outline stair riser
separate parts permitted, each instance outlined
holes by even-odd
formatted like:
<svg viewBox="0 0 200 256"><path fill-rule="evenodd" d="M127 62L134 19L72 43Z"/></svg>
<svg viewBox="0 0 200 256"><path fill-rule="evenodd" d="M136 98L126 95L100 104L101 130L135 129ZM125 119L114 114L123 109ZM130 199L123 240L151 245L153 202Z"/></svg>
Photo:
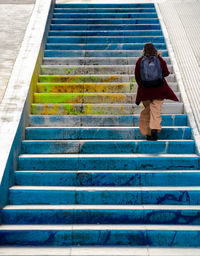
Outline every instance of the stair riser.
<svg viewBox="0 0 200 256"><path fill-rule="evenodd" d="M123 58L124 57L118 58L87 58L89 57L81 58L64 58L66 57L60 58L54 58L46 57L44 58L43 59L43 64L46 65L135 65L138 58L134 57L130 58L131 57ZM168 57L164 57L164 60L165 58L167 64L170 64L170 60Z"/></svg>
<svg viewBox="0 0 200 256"><path fill-rule="evenodd" d="M77 24L81 24L81 25L85 24L89 24L96 25L94 24L102 25L106 24L113 25L119 25L124 24L122 25L131 24L159 24L159 20L157 18L153 18L149 19L148 18L142 19L143 18L137 19L99 19L82 19L78 18L80 19L52 19L51 25L52 24L61 24L63 25L68 24L66 25L73 24L71 25Z"/></svg>
<svg viewBox="0 0 200 256"><path fill-rule="evenodd" d="M96 139L102 140L109 139L107 140L116 139L125 139L123 140L130 139L132 140L137 139L145 139L145 137L140 133L139 128L131 127L133 128L102 128L102 129L82 127L78 128L75 127L71 128L26 128L26 134L25 139L28 140L60 140L73 139L71 140ZM157 135L159 139L191 139L191 128L176 128L162 128L161 132Z"/></svg>
<svg viewBox="0 0 200 256"><path fill-rule="evenodd" d="M47 42L48 43L68 43L87 44L93 44L100 43L98 44L104 43L102 44L108 43L106 44L113 43L146 43L150 41L153 43L165 43L165 41L163 37L48 37ZM101 29L103 29L102 27L101 25Z"/></svg>
<svg viewBox="0 0 200 256"><path fill-rule="evenodd" d="M141 44L125 44L121 43L119 44L46 44L46 48L44 49L51 50L140 50L141 52L142 48L143 50L144 44L140 43ZM159 50L166 50L167 48L165 43L154 43L155 47ZM58 31L58 33L70 33L67 35L72 36L76 36L72 34L75 33L81 33L80 36L85 36L84 33L85 32L79 31L81 32L66 31L68 32L62 31ZM96 31L92 33L95 33L98 37L98 33L110 33L109 32L98 31L100 32ZM110 32L118 34L121 31L110 31ZM122 32L125 33L133 33L135 32ZM49 33L57 33L53 31ZM134 34L130 34L130 36L134 36ZM101 36L105 36L106 35L102 34ZM124 34L125 36L129 34ZM137 31L134 33L138 32L140 31ZM115 36L114 34L111 36ZM65 34L62 35L65 36ZM150 32L145 32L148 33Z"/></svg>
<svg viewBox="0 0 200 256"><path fill-rule="evenodd" d="M47 57L106 57L110 58L115 57L131 57L129 56L136 57L140 57L141 55L141 53L137 52L117 51L119 52L106 52L102 51L98 52L97 51L92 52L78 51L70 51L52 50L45 50L44 52L44 56ZM162 53L163 58L164 57L168 57L168 52L166 51Z"/></svg>
<svg viewBox="0 0 200 256"><path fill-rule="evenodd" d="M83 93L71 93L73 94L67 93L59 93L55 94L43 93L35 93L34 96L34 103L67 103L92 104L96 104L119 103L132 104L136 99L136 93L131 93L125 94L121 93L111 94L101 93L103 94L89 93L91 94ZM179 91L176 95L180 102L181 99ZM170 104L171 100L164 100L165 103L169 102Z"/></svg>
<svg viewBox="0 0 200 256"><path fill-rule="evenodd" d="M55 6L56 10L65 10L71 8L71 10L78 9L76 8L80 8L83 10L87 10L93 8L99 8L97 9L106 8L111 8L110 10L114 9L123 8L136 8L135 10L137 10L137 8L141 8L140 10L144 10L144 12L146 8L148 9L150 8L154 10L154 4L150 3L145 3L139 4L141 3L127 4L121 4L117 3L113 4L91 4L93 3L85 4L72 4L66 3L68 4L56 4Z"/></svg>
<svg viewBox="0 0 200 256"><path fill-rule="evenodd" d="M27 190L19 189L21 190L10 189L9 194L9 203L14 205L29 204L48 204L55 205L72 204L95 205L100 205L104 204L115 205L113 204L122 205L140 205L144 204L157 205L177 205L177 203L180 205L200 205L200 191L141 191L143 190L135 191L107 191L103 189L99 191L91 191L93 190L85 191L77 191L73 190L65 191L61 189L59 190L42 190L42 187L41 190L31 190L25 189Z"/></svg>
<svg viewBox="0 0 200 256"><path fill-rule="evenodd" d="M19 246L17 245L42 246L74 246L83 245L87 246L91 245L108 246L118 246L123 245L136 247L141 246L149 246L156 247L160 246L165 247L198 247L200 243L200 231L166 231L158 230L160 231L148 230L141 231L139 230L111 230L107 229L107 230L64 230L55 230L57 231L50 230L44 231L46 230L30 231L32 230L20 231L0 231L0 245L12 245Z"/></svg>
<svg viewBox="0 0 200 256"><path fill-rule="evenodd" d="M103 142L91 141L87 142L73 141L63 141L59 142L59 141L53 142L55 141L48 142L42 141L44 142L23 141L22 144L22 151L21 149L22 154L65 154L69 153L80 154L78 153L85 154L129 154L133 153L152 154L159 154L163 153L168 154L190 154L195 152L195 146L194 141L176 142L151 142L147 141L141 142L131 142L127 141L121 142Z"/></svg>
<svg viewBox="0 0 200 256"><path fill-rule="evenodd" d="M107 157L102 156L100 157L91 156L93 157L85 156L86 157L76 155L72 157L67 156L63 157L59 156L49 157L44 156L36 157L25 157L21 156L18 160L18 169L21 170L179 170L183 169L188 170L188 169L195 170L199 168L199 157L186 157L182 156L178 157L162 157L162 156L155 158L154 156L138 157L126 157L128 156L111 157L113 156Z"/></svg>
<svg viewBox="0 0 200 256"><path fill-rule="evenodd" d="M121 115L140 114L143 109L142 106L138 106L129 104L122 104L124 105L118 104L32 104L32 107L31 114L38 115ZM162 107L161 114L180 114L184 113L184 108L182 103L175 103L177 104L169 103L164 103Z"/></svg>
<svg viewBox="0 0 200 256"><path fill-rule="evenodd" d="M128 84L124 83L108 84L92 83L88 84L82 83L72 83L74 84L66 83L38 83L37 86L36 92L39 93L136 93L137 89L137 88L136 84ZM170 86L174 92L178 91L176 83L171 83ZM164 102L168 101L170 100L164 100L166 101Z"/></svg>
<svg viewBox="0 0 200 256"><path fill-rule="evenodd" d="M79 36L77 37L88 36L109 36L163 36L162 31L157 30L157 31L152 30L146 31L145 30L141 31L86 31L88 30L84 31L58 31L54 30L56 31L50 31L48 35L51 36ZM96 16L96 15L97 14L93 15Z"/></svg>
<svg viewBox="0 0 200 256"><path fill-rule="evenodd" d="M63 115L63 116L59 115L55 116L35 115L30 115L30 121L29 126L38 127L42 126L43 127L48 126L46 127L51 127L51 126L55 127L59 127L63 126L68 127L78 127L82 126L87 127L87 126L92 127L99 126L103 127L104 126L138 126L139 120L139 116L135 115L134 117L133 115L127 116L107 116L103 115L95 116L80 116L76 115L70 116ZM161 125L164 126L187 126L188 124L186 115L163 115L162 117L162 121Z"/></svg>
<svg viewBox="0 0 200 256"><path fill-rule="evenodd" d="M34 172L29 171L23 172L24 171L15 172L15 184L25 186L132 186L172 186L200 186L200 173L196 173L191 171L191 173L174 172L170 173L161 173L153 172L149 173L137 172L131 173L127 172L123 172L118 171L113 173L100 171L98 172L72 172L74 171L66 172L42 172L38 171Z"/></svg>
<svg viewBox="0 0 200 256"><path fill-rule="evenodd" d="M105 13L128 13L126 12L135 13L155 13L155 8L124 8L117 9L113 7L114 8L106 8L106 9L102 7L103 8L90 8L86 9L80 8L56 8L54 9L54 13L82 13L80 14L85 13Z"/></svg>
<svg viewBox="0 0 200 256"><path fill-rule="evenodd" d="M71 75L69 74L74 75L86 74L84 75L91 74L130 74L130 75L134 74L135 68L135 66L118 66L96 66L98 67L92 66L70 66L72 65L66 66L46 66L42 65L41 68L40 74L43 75ZM170 65L168 68L170 72L173 72L173 67Z"/></svg>
<svg viewBox="0 0 200 256"><path fill-rule="evenodd" d="M155 13L117 13L104 13L94 14L90 13L78 14L71 14L55 13L54 15L53 13L53 18L60 19L98 19L136 19L153 19L157 18L157 14Z"/></svg>
<svg viewBox="0 0 200 256"><path fill-rule="evenodd" d="M48 83L52 82L72 83L90 82L94 83L101 82L110 82L108 83L115 82L127 82L134 83L136 82L135 77L134 75L98 75L92 74L94 75L67 75L63 76L55 75L40 75L38 80L39 82ZM166 81L171 82L176 82L176 78L174 74L170 75L166 78Z"/></svg>
<svg viewBox="0 0 200 256"><path fill-rule="evenodd" d="M96 223L103 224L154 224L181 225L200 225L200 214L198 210L132 210L107 210L89 209L75 210L71 209L61 210L57 209L57 210L7 210L6 209L2 211L2 223L5 224L53 224L98 224Z"/></svg>
<svg viewBox="0 0 200 256"><path fill-rule="evenodd" d="M89 84L81 83L72 83L74 84L66 83L53 83L55 84L49 83L38 83L37 85L37 89L36 89L38 93L88 93L107 93L115 92L118 93L127 93L136 92L137 88L136 84L124 83L118 83L114 84L110 83L87 83ZM173 86L176 90L176 83L173 83Z"/></svg>

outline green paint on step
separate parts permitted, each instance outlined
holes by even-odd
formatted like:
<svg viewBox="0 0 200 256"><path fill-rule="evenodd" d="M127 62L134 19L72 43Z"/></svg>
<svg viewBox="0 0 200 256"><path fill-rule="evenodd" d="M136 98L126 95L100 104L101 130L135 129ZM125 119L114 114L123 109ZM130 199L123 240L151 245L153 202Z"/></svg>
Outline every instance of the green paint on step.
<svg viewBox="0 0 200 256"><path fill-rule="evenodd" d="M35 93L34 96L34 102L37 103L69 103L67 102L74 103L82 103L83 95L82 93L78 94L73 94L75 93L69 94L61 94L63 93L58 94L54 94L38 93L40 94Z"/></svg>

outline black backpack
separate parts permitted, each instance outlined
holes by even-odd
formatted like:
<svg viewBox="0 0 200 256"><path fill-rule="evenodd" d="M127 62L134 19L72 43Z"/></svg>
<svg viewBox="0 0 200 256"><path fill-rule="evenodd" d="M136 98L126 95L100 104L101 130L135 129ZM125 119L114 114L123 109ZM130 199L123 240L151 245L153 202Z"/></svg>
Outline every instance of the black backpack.
<svg viewBox="0 0 200 256"><path fill-rule="evenodd" d="M148 88L161 86L163 82L163 79L162 70L159 58L155 56L151 56L149 57L143 57L140 64L140 71L141 81L143 86Z"/></svg>

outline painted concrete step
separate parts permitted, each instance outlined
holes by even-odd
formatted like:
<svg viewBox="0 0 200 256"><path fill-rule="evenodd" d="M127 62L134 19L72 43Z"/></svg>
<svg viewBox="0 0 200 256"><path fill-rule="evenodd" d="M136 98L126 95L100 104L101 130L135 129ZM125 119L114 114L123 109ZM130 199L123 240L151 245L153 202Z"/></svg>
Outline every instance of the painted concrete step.
<svg viewBox="0 0 200 256"><path fill-rule="evenodd" d="M54 13L131 13L154 13L156 12L155 8L129 8L123 7L118 9L113 7L114 8L109 7L111 8L105 7L107 8L98 7L100 8L95 8L89 7L85 9L82 8L82 5L80 9L80 7L74 8L66 7L68 8L56 8L54 9Z"/></svg>
<svg viewBox="0 0 200 256"><path fill-rule="evenodd" d="M34 256L38 255L43 256L51 255L56 256L103 256L101 255L108 256L122 256L120 255L127 256L171 256L171 255L176 256L200 256L200 249L196 248L168 248L160 247L156 248L146 247L128 247L124 246L122 247L118 246L114 247L108 246L104 247L100 246L84 247L83 246L79 247L50 247L52 248L46 247L39 247L41 246L33 247L22 247L24 248L18 247L5 247L1 247L0 255L9 256Z"/></svg>
<svg viewBox="0 0 200 256"><path fill-rule="evenodd" d="M37 83L36 88L36 92L39 93L132 93L137 92L138 87L136 83L124 83L113 82L109 83ZM168 84L172 89L175 92L179 91L178 90L178 84L175 82L168 83ZM73 69L69 71L69 72L73 73ZM78 73L75 69L74 73Z"/></svg>
<svg viewBox="0 0 200 256"><path fill-rule="evenodd" d="M137 90L137 86L136 83L122 83L114 82L116 83L111 82L112 83L61 83L37 83L36 90L36 92L41 93L70 93L83 92L81 93L92 92L94 93L99 92L125 92L129 93L133 92ZM67 69L66 74L67 72L72 73L80 73L78 72L81 68L76 70L72 68L73 69ZM174 89L177 89L177 83L171 83L171 87L172 85ZM42 72L49 73L53 73L54 70L50 71L45 71L45 70Z"/></svg>
<svg viewBox="0 0 200 256"><path fill-rule="evenodd" d="M133 93L82 93L34 93L34 100L33 98L34 103L127 103L131 104L135 101L136 95Z"/></svg>
<svg viewBox="0 0 200 256"><path fill-rule="evenodd" d="M54 104L48 103L50 104L32 104L31 107L31 114L42 115L94 115L124 115L137 114L141 113L141 112L143 108L142 105L138 106L135 104L111 104L113 103L107 104ZM175 103L172 102L168 103L164 103L162 106L161 114L183 114L184 112L184 107L182 102L177 102Z"/></svg>
<svg viewBox="0 0 200 256"><path fill-rule="evenodd" d="M92 18L94 19L88 18L78 18L80 19L74 18L62 18L58 17L60 18L52 18L51 23L52 24L63 24L61 25L68 24L103 24L101 25L108 24L113 24L111 25L120 24L159 24L159 19L157 18L118 18L116 17L115 19L111 18L112 19L106 19L105 17L100 19L101 18Z"/></svg>
<svg viewBox="0 0 200 256"><path fill-rule="evenodd" d="M58 127L77 127L84 126L82 127L109 126L138 126L139 119L139 115L129 115L125 116L115 115L50 115L52 116L44 115L30 115L29 118L29 126L38 127L51 127L49 126ZM162 126L188 126L187 115L183 114L181 115L162 115Z"/></svg>
<svg viewBox="0 0 200 256"><path fill-rule="evenodd" d="M80 3L82 4L77 3L75 4L68 3L66 4L57 4L56 3L55 8L73 8L71 9L78 8L86 8L86 11L89 8L122 8L154 8L154 4L152 3L127 3L119 4L121 3L107 4L93 4L95 3L84 4Z"/></svg>
<svg viewBox="0 0 200 256"><path fill-rule="evenodd" d="M100 127L81 127L75 126L77 127L26 127L25 132L25 139L28 140L87 140L126 140L143 139L146 137L141 134L138 127ZM186 140L191 139L191 127L163 127L161 131L158 135L158 138L167 140L172 139L182 139Z"/></svg>
<svg viewBox="0 0 200 256"><path fill-rule="evenodd" d="M158 13L136 13L131 12L127 13L88 13L67 13L55 13L53 14L53 18L60 19L58 18L71 19L110 19L125 19L129 18L133 19L144 18L153 18L153 19L158 17L157 14Z"/></svg>
<svg viewBox="0 0 200 256"><path fill-rule="evenodd" d="M150 170L183 170L181 169L190 170L199 170L199 156L195 154L184 154L180 155L176 154L102 154L60 154L25 154L19 156L18 161L18 170Z"/></svg>
<svg viewBox="0 0 200 256"><path fill-rule="evenodd" d="M26 140L22 142L22 146L21 153L24 154L72 154L106 154L132 154L130 153L155 154L191 154L195 152L195 144L193 140L181 140L169 141L171 140L152 142L153 141L117 140L94 140L96 141L88 140L40 140Z"/></svg>
<svg viewBox="0 0 200 256"><path fill-rule="evenodd" d="M109 51L103 50L105 51L99 50L101 51L95 50L91 51L87 51L81 50L83 51L71 50L45 50L44 52L44 56L47 57L110 57L108 58L117 57L131 57L129 56L135 57L139 57L141 56L141 52L140 51L120 50L115 50ZM168 51L166 50L161 52L163 57L168 57ZM71 38L70 36L69 38Z"/></svg>
<svg viewBox="0 0 200 256"><path fill-rule="evenodd" d="M200 240L199 231L200 233L200 228L197 224L192 226L178 225L118 225L58 225L2 225L0 229L0 245L13 245L17 246L21 245L38 246L55 246L95 246L93 245L102 246L124 246L137 247L138 245L152 247L187 247L198 247Z"/></svg>
<svg viewBox="0 0 200 256"><path fill-rule="evenodd" d="M14 205L8 205L2 209L2 225L9 224L23 225L30 224L34 225L41 224L60 224L58 225L66 224L120 224L142 224L165 225L163 224L172 225L200 225L200 206L169 206L162 205L157 207L148 205L142 206L138 205L134 206L128 205L127 206L121 205L74 205Z"/></svg>
<svg viewBox="0 0 200 256"><path fill-rule="evenodd" d="M40 70L40 74L43 75L67 75L71 74L75 75L86 74L134 74L135 69L135 65L112 65L114 66L106 65L97 66L91 65L87 65L81 66L77 65L71 66L73 65L41 65ZM173 66L168 64L168 68L171 73L173 73Z"/></svg>
<svg viewBox="0 0 200 256"><path fill-rule="evenodd" d="M87 24L83 25L77 24L71 24L67 25L59 24L51 24L50 27L50 31L53 30L67 30L72 31L77 30L82 31L86 30L90 31L94 30L107 31L111 30L112 31L116 31L123 30L127 31L132 30L130 31L139 30L161 30L161 26L158 24L115 24L115 26L107 24ZM71 11L70 9L69 13Z"/></svg>
<svg viewBox="0 0 200 256"><path fill-rule="evenodd" d="M111 103L120 103L131 104L135 102L136 98L136 93L82 93L78 92L80 93L34 93L33 98L34 103L78 103L82 104L89 103L96 104L96 103L100 104ZM175 93L180 102L181 98L180 92L176 92L177 93ZM173 102L170 100L164 100L164 102Z"/></svg>
<svg viewBox="0 0 200 256"><path fill-rule="evenodd" d="M95 187L77 187L69 186L71 187L51 186L13 186L9 188L9 204L15 205L28 204L49 204L54 205L71 204L100 205L104 204L113 205L140 205L147 204L151 205L155 204L160 205L200 205L200 187L151 187Z"/></svg>
<svg viewBox="0 0 200 256"><path fill-rule="evenodd" d="M142 50L144 46L144 44L142 43L133 43L135 44L128 43L112 44L114 43L110 44L47 44L45 45L45 49L50 50ZM154 43L155 47L159 50L166 50L167 48L165 43ZM70 36L73 36L73 32L74 33L85 33L81 31L57 31L55 32L64 33L69 33ZM91 32L93 31L88 31L88 33L95 33L95 35L98 35L98 33L109 33L109 31L97 31ZM115 33L117 34L123 31L112 31L111 32L111 33ZM125 33L133 33L135 32L130 31L128 32L124 31L122 32ZM147 34L150 32L145 32L145 31L143 32ZM139 32L140 31L134 31L136 32L134 33ZM54 31L51 32L54 33ZM83 34L79 35L81 36ZM104 36L104 34L101 35ZM115 36L115 34L112 35Z"/></svg>
<svg viewBox="0 0 200 256"><path fill-rule="evenodd" d="M53 57L44 57L43 60L43 64L46 65L135 65L138 58L136 57L126 57L116 58L90 57L91 58L87 57L83 58L84 57L71 58L61 57L63 58ZM167 64L170 64L171 63L169 57L164 57L165 60Z"/></svg>
<svg viewBox="0 0 200 256"><path fill-rule="evenodd" d="M88 44L86 43L92 44L97 43L99 44L104 43L102 44L108 43L106 44L113 43L146 43L150 41L153 43L164 43L165 41L163 36L158 36L152 37L148 36L134 37L135 36L118 37L112 36L114 37L108 36L110 37L101 36L103 37L98 36L88 37L53 37L49 36L47 40L47 43L69 43ZM104 25L101 25L101 29L103 30ZM77 26L82 26L83 30L84 29L83 25L78 24L80 25ZM66 25L60 25L62 26L66 29L64 26ZM71 26L69 25L71 24L67 25L65 26Z"/></svg>
<svg viewBox="0 0 200 256"><path fill-rule="evenodd" d="M32 171L28 170L26 171L15 171L14 175L15 177L15 185L32 186L161 186L192 186L200 186L200 171L182 170L164 171L166 170L156 171L147 170L145 171L140 170L136 171L124 171L120 170L108 171L109 170L103 171L58 171L50 171L46 170L44 171L38 170Z"/></svg>
<svg viewBox="0 0 200 256"><path fill-rule="evenodd" d="M68 83L93 82L110 82L108 83L115 82L131 82L133 83L137 81L135 81L135 77L132 73L132 75L126 75L128 74L123 75L115 74L109 75L103 74L96 74L88 75L83 74L79 75L39 75L38 82L43 82L47 83L58 82L64 83L64 82ZM176 79L175 74L171 74L164 79L169 82L176 82Z"/></svg>
<svg viewBox="0 0 200 256"><path fill-rule="evenodd" d="M144 31L146 30L136 31L138 30L132 31L98 31L100 30L94 31L86 31L88 30L82 31L68 31L62 30L64 31L51 30L50 32L49 30L48 36L79 36L77 37L84 36L123 36L163 36L162 31L160 30L152 30ZM95 17L98 14L94 14ZM79 16L79 15L80 14L76 15Z"/></svg>

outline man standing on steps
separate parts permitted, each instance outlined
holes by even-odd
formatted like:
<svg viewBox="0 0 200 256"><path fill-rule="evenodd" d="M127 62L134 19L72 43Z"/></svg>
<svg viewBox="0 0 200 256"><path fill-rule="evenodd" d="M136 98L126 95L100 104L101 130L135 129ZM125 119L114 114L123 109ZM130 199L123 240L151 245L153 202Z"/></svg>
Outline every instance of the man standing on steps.
<svg viewBox="0 0 200 256"><path fill-rule="evenodd" d="M168 99L178 101L178 99L172 90L169 86L164 78L170 74L165 61L160 55L155 47L152 43L145 43L142 56L137 60L135 70L135 77L138 87L136 98L136 104L139 105L141 101L145 107L140 116L139 122L139 126L141 134L146 135L146 140L157 140L157 132L161 132L161 110L164 99Z"/></svg>

